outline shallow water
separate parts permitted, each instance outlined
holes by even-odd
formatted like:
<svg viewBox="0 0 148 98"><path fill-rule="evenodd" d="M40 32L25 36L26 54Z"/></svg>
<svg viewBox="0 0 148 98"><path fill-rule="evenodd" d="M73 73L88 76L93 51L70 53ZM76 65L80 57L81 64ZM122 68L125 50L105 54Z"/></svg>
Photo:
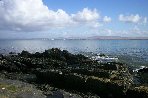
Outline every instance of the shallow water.
<svg viewBox="0 0 148 98"><path fill-rule="evenodd" d="M122 61L132 66L142 66L140 65L148 66L148 40L54 40L40 39L22 40L8 40L4 39L6 40L0 40L0 53L2 54L6 54L10 52L15 52L17 53L23 51L21 50L26 50L30 52L42 52L46 49L52 48L56 48L65 49L73 53L86 53L90 52L97 53L104 53L111 56L115 56L119 58Z"/></svg>

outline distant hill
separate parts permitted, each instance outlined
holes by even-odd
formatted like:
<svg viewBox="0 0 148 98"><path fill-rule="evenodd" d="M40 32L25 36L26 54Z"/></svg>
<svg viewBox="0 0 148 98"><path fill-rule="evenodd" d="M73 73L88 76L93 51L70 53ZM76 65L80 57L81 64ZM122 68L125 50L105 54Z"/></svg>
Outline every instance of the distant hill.
<svg viewBox="0 0 148 98"><path fill-rule="evenodd" d="M123 39L127 40L125 39L129 40L132 39L130 40L138 39L142 39L140 40L144 39L148 39L148 37L128 37L114 36L93 36L91 37L86 38L89 39Z"/></svg>
<svg viewBox="0 0 148 98"><path fill-rule="evenodd" d="M96 40L100 40L98 39L102 40L100 39L114 40L119 40L117 39L122 40L122 39L125 40L137 40L135 39L140 40L148 40L148 37L128 37L114 36L92 36L90 37L71 37L63 38L65 37L57 38L54 39L61 39L74 40L76 39L81 40L85 40L89 39L92 40L90 39Z"/></svg>
<svg viewBox="0 0 148 98"><path fill-rule="evenodd" d="M114 36L92 36L90 37L62 37L48 38L30 38L32 39L36 39L49 40L148 40L148 37L128 37Z"/></svg>

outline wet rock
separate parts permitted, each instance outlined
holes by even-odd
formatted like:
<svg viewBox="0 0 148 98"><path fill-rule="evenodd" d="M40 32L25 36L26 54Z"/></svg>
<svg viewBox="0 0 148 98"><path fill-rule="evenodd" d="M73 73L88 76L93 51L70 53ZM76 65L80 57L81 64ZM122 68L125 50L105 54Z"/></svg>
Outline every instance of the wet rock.
<svg viewBox="0 0 148 98"><path fill-rule="evenodd" d="M0 55L0 60L4 59L3 58L3 55L1 53Z"/></svg>
<svg viewBox="0 0 148 98"><path fill-rule="evenodd" d="M129 89L128 89L127 93L126 91L127 98L148 98L148 86L135 86L137 87L133 87Z"/></svg>
<svg viewBox="0 0 148 98"><path fill-rule="evenodd" d="M28 51L24 51L24 49L20 54L20 56L26 57L30 57L31 55Z"/></svg>
<svg viewBox="0 0 148 98"><path fill-rule="evenodd" d="M58 91L54 91L52 94L47 96L47 98L64 98L64 96L62 92Z"/></svg>
<svg viewBox="0 0 148 98"><path fill-rule="evenodd" d="M84 98L99 98L99 96L103 98L123 98L127 96L131 96L133 94L141 96L141 94L147 96L147 93L141 93L143 90L147 92L146 88L138 88L134 85L133 84L132 79L132 75L130 74L128 69L126 65L122 63L118 62L99 62L95 60L93 60L81 54L72 54L70 53L66 50L61 50L57 48L53 48L53 49L46 50L42 53L37 52L35 53L30 53L26 51L22 51L20 54L16 55L0 56L0 68L1 72L5 71L1 77L5 77L10 79L14 79L27 82L32 83L35 85L38 85L38 88L43 91L43 94L48 95L49 98L57 98L55 97L62 98L77 98L81 97L79 94L74 95L65 91L59 90L59 88L61 89L65 89L69 91L74 91L72 90L85 94L89 92L91 93L90 95L82 96ZM138 74L141 75L142 79L147 81L147 68L142 70L139 70ZM33 93L27 92L18 93L18 97L29 98L29 97L34 96ZM51 90L50 86L47 85L51 85L58 88L58 90ZM100 95L98 96L94 96L93 94ZM147 82L143 83L147 84Z"/></svg>
<svg viewBox="0 0 148 98"><path fill-rule="evenodd" d="M148 73L148 68L146 67L137 71L140 73Z"/></svg>
<svg viewBox="0 0 148 98"><path fill-rule="evenodd" d="M137 76L141 83L148 84L148 68L145 68L138 70L138 71L137 75L139 76Z"/></svg>
<svg viewBox="0 0 148 98"><path fill-rule="evenodd" d="M64 74L64 71L63 74L59 74L59 71L47 71L43 70L45 71L40 71L36 73L39 82L40 81L45 83L49 83L52 84L57 87L64 88L71 90L76 90L82 92L90 92L98 94L99 96L106 97L113 96L115 98L126 96L124 92L130 87L129 81L121 80L115 80L113 81L109 79L105 78L100 78L92 76L80 75L76 74Z"/></svg>

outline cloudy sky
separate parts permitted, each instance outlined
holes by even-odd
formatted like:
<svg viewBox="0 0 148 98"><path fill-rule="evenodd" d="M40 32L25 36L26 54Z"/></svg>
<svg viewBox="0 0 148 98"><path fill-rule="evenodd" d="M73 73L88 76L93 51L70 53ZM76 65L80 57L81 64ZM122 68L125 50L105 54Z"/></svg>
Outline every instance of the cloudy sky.
<svg viewBox="0 0 148 98"><path fill-rule="evenodd" d="M148 0L0 0L0 38L45 38L68 37L79 37L100 36L117 36L140 37L148 37Z"/></svg>

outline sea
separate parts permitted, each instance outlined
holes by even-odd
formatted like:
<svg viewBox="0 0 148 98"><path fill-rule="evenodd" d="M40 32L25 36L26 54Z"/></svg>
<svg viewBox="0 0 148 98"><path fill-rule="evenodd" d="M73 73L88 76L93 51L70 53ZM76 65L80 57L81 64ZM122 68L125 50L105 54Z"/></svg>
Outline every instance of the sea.
<svg viewBox="0 0 148 98"><path fill-rule="evenodd" d="M62 50L67 50L72 53L76 54L80 53L83 54L87 54L91 53L95 54L102 53L107 55L111 57L114 57L119 58L120 61L128 65L128 66L132 66L133 68L137 68L143 66L147 66L148 68L148 40L108 40L83 40L77 39L79 40L73 39L0 39L0 54L8 55L10 52L19 53L23 50L29 51L29 52L33 53L38 52L42 52L48 49L55 48L59 48Z"/></svg>

